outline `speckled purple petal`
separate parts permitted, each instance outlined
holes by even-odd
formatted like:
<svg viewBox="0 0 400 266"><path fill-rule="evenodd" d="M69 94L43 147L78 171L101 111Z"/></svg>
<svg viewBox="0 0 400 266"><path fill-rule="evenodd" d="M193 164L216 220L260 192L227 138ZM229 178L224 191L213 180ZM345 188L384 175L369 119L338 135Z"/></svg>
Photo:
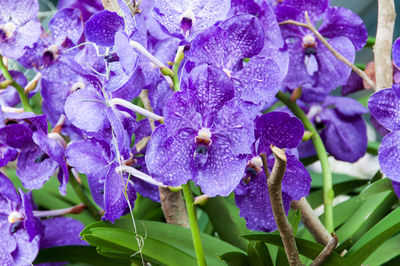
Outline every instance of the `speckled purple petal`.
<svg viewBox="0 0 400 266"><path fill-rule="evenodd" d="M230 1L224 0L205 0L180 1L174 0L170 1L156 0L154 2L153 16L160 24L165 32L171 35L182 39L186 36L183 35L181 20L183 15L188 15L187 12L192 11L194 15L194 20L192 20L192 24L190 29L188 39L190 40L198 33L208 28L216 22L224 19L229 11L230 5Z"/></svg>
<svg viewBox="0 0 400 266"><path fill-rule="evenodd" d="M198 154L194 160L194 167L197 172L197 176L193 179L196 184L199 185L203 193L211 197L219 195L222 196L228 196L238 185L244 173L247 161L247 156L236 156L233 154L230 142L225 138L220 138L216 137L212 139L212 143L209 148L206 155ZM207 158L199 158L197 157L205 156Z"/></svg>
<svg viewBox="0 0 400 266"><path fill-rule="evenodd" d="M15 265L28 265L33 262L37 255L39 251L39 248L40 236L36 236L32 241L29 240L29 236L25 230L17 230L14 234L14 236L17 242L17 249L12 253L15 263ZM26 263L29 262L28 264Z"/></svg>
<svg viewBox="0 0 400 266"><path fill-rule="evenodd" d="M32 144L32 132L29 128L24 125L20 124L12 124L5 127L0 128L0 138L1 142L11 147L16 148L23 149L23 148Z"/></svg>
<svg viewBox="0 0 400 266"><path fill-rule="evenodd" d="M25 229L29 236L29 240L32 241L36 235L42 235L43 229L41 221L33 215L33 211L34 205L31 192L25 193L20 189L19 188L19 192L21 196L22 202L22 206L24 210L25 217L24 224Z"/></svg>
<svg viewBox="0 0 400 266"><path fill-rule="evenodd" d="M40 247L41 249L59 246L68 245L88 245L85 241L81 240L79 236L80 232L83 230L84 226L81 222L72 218L68 217L55 217L48 219L42 220L44 231L42 239L40 241Z"/></svg>
<svg viewBox="0 0 400 266"><path fill-rule="evenodd" d="M63 174L63 179L59 182L61 183L59 188L62 195L66 195L66 187L68 182L69 176L68 170L65 158L65 152L62 146L57 140L49 138L46 134L40 131L37 131L33 133L32 139L40 148L43 151L53 160L57 162L61 169L60 170Z"/></svg>
<svg viewBox="0 0 400 266"><path fill-rule="evenodd" d="M284 79L287 73L289 64L289 53L287 50L287 46L284 41L281 32L275 13L272 6L268 2L263 2L259 11L258 17L264 29L265 37L265 41L263 49L260 55L270 58L276 62L280 69L280 82Z"/></svg>
<svg viewBox="0 0 400 266"><path fill-rule="evenodd" d="M80 10L75 8L64 8L66 9L59 10L52 18L49 23L49 28L56 44L61 44L68 37L72 42L76 44L79 40L83 32L82 14Z"/></svg>
<svg viewBox="0 0 400 266"><path fill-rule="evenodd" d="M145 159L147 168L152 177L166 185L173 186L178 186L184 184L193 177L193 155L195 150L194 139L197 133L192 130L183 130L179 133L177 135L168 137L166 128L164 125L160 125L153 133L151 138L148 144Z"/></svg>
<svg viewBox="0 0 400 266"><path fill-rule="evenodd" d="M37 162L37 158L44 155L44 152L35 144L30 145L32 146L26 147L20 152L17 163L17 168L16 173L25 188L30 190L35 189L40 189L44 183L48 181L51 175L53 175L58 166L58 163L50 158L46 158L41 162Z"/></svg>
<svg viewBox="0 0 400 266"><path fill-rule="evenodd" d="M226 55L225 41L228 37L229 33L217 26L213 26L199 34L191 43L191 49L185 55L189 59L197 64L207 63L215 65L223 69Z"/></svg>
<svg viewBox="0 0 400 266"><path fill-rule="evenodd" d="M14 266L14 260L10 253L4 248L5 247L0 246L0 264L4 266Z"/></svg>
<svg viewBox="0 0 400 266"><path fill-rule="evenodd" d="M226 102L233 98L234 94L234 88L233 84L227 75L223 71L218 68L214 66L207 66L206 64L202 64L191 71L189 77L189 89L193 91L199 101L199 108L198 112L202 113L206 117L211 115L220 110Z"/></svg>
<svg viewBox="0 0 400 266"><path fill-rule="evenodd" d="M93 89L85 88L86 89L81 89L71 94L67 99L64 107L65 113L68 118L73 125L83 130L90 132L97 132L109 127L110 124L107 118L105 113L106 109L106 105L102 96L98 92Z"/></svg>
<svg viewBox="0 0 400 266"><path fill-rule="evenodd" d="M115 171L115 167L111 167L109 172L107 175L105 183L105 193L104 197L105 207L105 213L102 219L110 220L108 221L113 222L128 211L129 211L129 206L126 199L124 194L125 188L125 182L129 182ZM133 187L133 186L130 182L126 187L126 191L130 204L131 208L133 209L136 196L136 192Z"/></svg>
<svg viewBox="0 0 400 266"><path fill-rule="evenodd" d="M7 22L11 17L13 22L17 25L21 25L27 22L32 19L35 19L39 10L39 6L38 1L34 0L22 0L18 1L0 0L0 5L2 8L0 17Z"/></svg>
<svg viewBox="0 0 400 266"><path fill-rule="evenodd" d="M396 182L400 182L400 152L399 154L400 146L400 131L396 130L391 133L387 134L383 139L378 151L378 157L379 161L382 171L387 177Z"/></svg>
<svg viewBox="0 0 400 266"><path fill-rule="evenodd" d="M329 0L286 0L282 3L285 5L293 6L294 7L301 11L302 15L306 11L308 12L310 19L313 24L317 22L320 18L326 11L329 5Z"/></svg>
<svg viewBox="0 0 400 266"><path fill-rule="evenodd" d="M100 46L111 47L114 45L114 39L116 32L124 29L124 19L117 14L118 13L107 11L109 10L105 10L99 12L95 14L86 22L84 30L86 38L90 41L95 43Z"/></svg>
<svg viewBox="0 0 400 266"><path fill-rule="evenodd" d="M393 89L384 89L372 95L369 99L368 103L368 107L371 113L380 124L384 127L390 130L395 130L400 129L400 98L398 97Z"/></svg>
<svg viewBox="0 0 400 266"><path fill-rule="evenodd" d="M266 150L269 150L269 146L272 144L280 148L296 148L301 141L304 133L304 127L300 120L295 117L291 117L288 113L282 112L270 112L263 115L256 120L255 127L255 134L257 139L261 139L259 145L261 145L259 152L266 152Z"/></svg>
<svg viewBox="0 0 400 266"><path fill-rule="evenodd" d="M345 116L352 116L366 114L368 111L365 107L356 100L355 99L346 97L328 96L323 103L324 108L325 107L330 107L328 106L333 105L335 106L335 110Z"/></svg>
<svg viewBox="0 0 400 266"><path fill-rule="evenodd" d="M200 114L196 112L199 102L195 94L189 90L185 90L187 91L178 92L173 95L167 102L164 109L165 125L169 136L177 133L183 128L189 128L199 130L201 123L201 118Z"/></svg>
<svg viewBox="0 0 400 266"><path fill-rule="evenodd" d="M0 194L4 195L5 196L10 200L16 203L20 203L21 202L21 198L20 197L17 193L13 184L10 179L6 176L4 174L0 173Z"/></svg>
<svg viewBox="0 0 400 266"><path fill-rule="evenodd" d="M315 84L315 78L311 77L308 73L304 63L304 59L305 57L302 45L301 40L297 40L288 44L289 58L289 66L286 78L283 81L284 85L292 89L298 88L300 86L305 83Z"/></svg>
<svg viewBox="0 0 400 266"><path fill-rule="evenodd" d="M225 39L225 52L224 65L228 70L232 70L234 66L239 61L245 58L250 58L259 53L262 49L264 45L264 30L259 20L254 16L247 14L239 14L219 24L220 29L221 28L229 34L227 39Z"/></svg>
<svg viewBox="0 0 400 266"><path fill-rule="evenodd" d="M252 230L270 232L277 229L270 202L268 190L267 181L265 174L261 172L246 185L242 180L235 191L235 201L240 210L240 216L245 218L247 227ZM288 213L292 199L285 192L282 195L285 212Z"/></svg>
<svg viewBox="0 0 400 266"><path fill-rule="evenodd" d="M127 75L128 75L133 72L133 71L137 65L139 59L139 55L136 52L130 45L128 36L122 31L118 31L115 36L115 49L118 55L120 64Z"/></svg>
<svg viewBox="0 0 400 266"><path fill-rule="evenodd" d="M351 72L351 68L346 65L342 62L337 59L322 43L318 43L318 50L317 54L318 66L318 79L316 85L325 88L329 91L334 89L338 86L346 84L348 78ZM338 37L327 40L332 46L332 47L351 62L354 62L355 58L355 51L354 47L352 43L348 38L344 37Z"/></svg>
<svg viewBox="0 0 400 266"><path fill-rule="evenodd" d="M118 110L114 109L111 107L107 107L106 112L107 118L110 122L115 139L117 143L119 152L124 158L129 158L131 139L126 132L122 123L122 119L118 114Z"/></svg>
<svg viewBox="0 0 400 266"><path fill-rule="evenodd" d="M291 155L287 155L287 165L284 177L282 181L282 192L286 193L294 200L299 200L303 197L305 197L309 194L311 186L311 179L310 175L306 169L303 165L295 156Z"/></svg>
<svg viewBox="0 0 400 266"><path fill-rule="evenodd" d="M108 145L104 142L93 139L89 139L70 143L69 144L66 150L66 154L67 160L69 165L75 168L78 172L83 173L89 176L93 176L99 178L106 176L106 167L109 163L107 159L109 158L109 149Z"/></svg>
<svg viewBox="0 0 400 266"><path fill-rule="evenodd" d="M321 137L328 152L333 155L336 159L349 162L354 162L361 158L365 154L367 147L367 141L366 126L365 122L361 116L354 116L348 117L344 116L332 109L325 109L319 116L326 127L321 132Z"/></svg>
<svg viewBox="0 0 400 266"><path fill-rule="evenodd" d="M253 57L244 67L244 68L237 72L231 75L235 85L235 96L245 101L251 102L259 105L262 102L269 103L273 101L277 92L279 91L281 85L280 78L280 70L278 65L273 60L260 57Z"/></svg>
<svg viewBox="0 0 400 266"><path fill-rule="evenodd" d="M18 152L17 149L12 148L6 145L4 145L0 144L0 167L6 166L10 161L14 161L17 157L18 156Z"/></svg>
<svg viewBox="0 0 400 266"><path fill-rule="evenodd" d="M125 0L117 0L117 2L119 6L122 11L124 18L127 30L128 30L128 34L131 38L131 34L136 30L136 22L135 17L132 13L131 9L128 6ZM128 3L130 3L129 1Z"/></svg>
<svg viewBox="0 0 400 266"><path fill-rule="evenodd" d="M15 238L10 232L11 226L7 219L8 214L10 210L7 209L5 213L3 209L2 212L2 217L5 217L0 220L0 232L2 237L0 239L0 247L4 247L9 253L11 253L15 251L17 247L17 243ZM6 207L10 208L9 203L6 199L5 203L3 203L4 198L0 195L0 207L4 204L9 205Z"/></svg>
<svg viewBox="0 0 400 266"><path fill-rule="evenodd" d="M247 110L243 107L243 102L240 100L235 98L225 104L222 109L218 112L214 118L213 126L211 127L211 131L214 136L220 137L224 138L226 142L229 142L230 147L232 155L251 154L251 147L254 141L254 124L252 119L249 119L250 117Z"/></svg>
<svg viewBox="0 0 400 266"><path fill-rule="evenodd" d="M297 8L283 3L284 4L277 5L274 10L277 18L278 22L282 22L288 20L293 20L301 22L305 22L304 13L305 12L303 12ZM287 24L285 25L281 25L280 28L284 39L295 38L299 38L301 39L307 32L307 30L301 27L295 25Z"/></svg>
<svg viewBox="0 0 400 266"><path fill-rule="evenodd" d="M253 0L232 0L231 3L231 7L228 16L229 17L242 13L254 15L258 15L257 14L260 9L260 6Z"/></svg>
<svg viewBox="0 0 400 266"><path fill-rule="evenodd" d="M366 43L368 37L368 33L365 26L363 21L358 15L354 13L350 10L339 6L333 7L328 7L325 14L322 25L320 26L319 31L324 38L335 38L341 36L349 38L352 42L354 46L357 51L362 49Z"/></svg>

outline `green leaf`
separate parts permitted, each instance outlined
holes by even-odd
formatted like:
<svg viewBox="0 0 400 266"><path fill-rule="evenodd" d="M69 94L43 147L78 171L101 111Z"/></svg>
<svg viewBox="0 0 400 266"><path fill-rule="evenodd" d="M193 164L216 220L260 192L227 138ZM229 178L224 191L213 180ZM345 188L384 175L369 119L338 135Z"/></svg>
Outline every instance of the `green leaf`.
<svg viewBox="0 0 400 266"><path fill-rule="evenodd" d="M229 266L247 266L249 265L249 261L247 256L244 254L240 252L229 252L220 256L220 258L226 262Z"/></svg>
<svg viewBox="0 0 400 266"><path fill-rule="evenodd" d="M92 265L106 266L109 265L130 265L129 260L123 260L105 257L97 253L96 248L91 246L79 246L62 246L54 247L46 249L41 249L37 257L34 262L34 264L41 263L58 262L81 263L86 263Z"/></svg>
<svg viewBox="0 0 400 266"><path fill-rule="evenodd" d="M382 179L381 179L369 185L361 192L359 196L361 201L363 201L374 195L378 194L376 193L384 192L389 190L392 191L393 189L392 182L390 179L386 178Z"/></svg>
<svg viewBox="0 0 400 266"><path fill-rule="evenodd" d="M299 238L295 238L298 250L300 254L306 257L311 259L315 259L325 247L317 243L307 240ZM283 244L279 235L273 234L263 233L255 233L242 236L249 240L257 240L272 244L278 246L283 247ZM333 252L329 258L325 261L324 265L330 265L334 266L339 265L351 265L346 259L341 257L340 255L335 252Z"/></svg>
<svg viewBox="0 0 400 266"><path fill-rule="evenodd" d="M377 248L377 250L370 255L364 263L366 265L381 265L399 256L400 256L400 234L398 234L386 241L381 245Z"/></svg>
<svg viewBox="0 0 400 266"><path fill-rule="evenodd" d="M337 235L340 242L342 242L350 238L355 242L359 239L373 226L383 217L387 214L391 207L397 200L397 198L393 191L389 191L385 192L382 192L370 197L361 204L347 222L342 225L336 232Z"/></svg>
<svg viewBox="0 0 400 266"><path fill-rule="evenodd" d="M190 230L179 226L159 222L151 221L136 220L137 234L143 237L144 243L142 250L143 255L150 260L169 265L196 265L197 263ZM108 252L124 253L128 256L135 254L139 249L134 233L132 221L125 219L121 219L112 224L108 222L97 222L88 226L81 232L81 236L91 244L97 246L100 252ZM223 265L223 263L219 258L220 255L229 252L241 252L241 250L217 238L202 233L202 239L205 256L209 265Z"/></svg>
<svg viewBox="0 0 400 266"><path fill-rule="evenodd" d="M247 249L249 264L252 266L263 266L273 265L273 264L268 248L263 241L258 241L254 242L250 242Z"/></svg>
<svg viewBox="0 0 400 266"><path fill-rule="evenodd" d="M239 211L237 207L226 199L222 197L215 197L207 200L206 204L201 207L208 215L211 222L215 230L218 234L221 239L243 250L247 249L248 242L239 236L248 233L249 231L246 227L244 218L239 217Z"/></svg>
<svg viewBox="0 0 400 266"><path fill-rule="evenodd" d="M399 232L400 228L400 208L397 208L388 215L381 220L374 226L353 245L346 255L349 261L353 263L354 265L358 265L365 261L382 243L391 237L395 234Z"/></svg>

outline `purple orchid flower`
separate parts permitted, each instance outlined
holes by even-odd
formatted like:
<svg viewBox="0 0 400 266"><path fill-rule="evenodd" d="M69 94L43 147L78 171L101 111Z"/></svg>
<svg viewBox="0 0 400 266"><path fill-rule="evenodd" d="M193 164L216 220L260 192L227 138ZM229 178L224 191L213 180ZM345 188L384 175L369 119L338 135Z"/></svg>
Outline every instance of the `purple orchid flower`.
<svg viewBox="0 0 400 266"><path fill-rule="evenodd" d="M372 116L385 128L390 131L383 139L378 151L378 157L382 171L386 175L394 182L400 182L400 169L399 165L400 159L399 148L400 130L400 85L394 84L392 88L382 90L371 96L368 102L368 106Z"/></svg>
<svg viewBox="0 0 400 266"><path fill-rule="evenodd" d="M17 1L1 0L0 5L2 9L0 16L0 53L4 56L17 59L24 54L26 47L31 47L38 39L41 33L40 23L36 18L39 8L38 2L35 0L25 0Z"/></svg>
<svg viewBox="0 0 400 266"><path fill-rule="evenodd" d="M32 48L27 48L23 56L18 60L24 67L29 68L35 67L41 71L44 77L49 76L48 72L52 72L52 70L46 71L42 68L46 68L55 63L61 55L68 56L75 54L77 50L66 51L70 48L77 44L78 44L83 32L83 26L82 15L79 9L71 8L65 8L57 12L50 21L49 24L50 35L44 32L43 32L38 40Z"/></svg>
<svg viewBox="0 0 400 266"><path fill-rule="evenodd" d="M355 100L351 98L327 96L322 104L313 104L308 110L307 116L310 118L320 132L321 137L328 152L338 160L350 162L354 162L361 158L366 153L367 145L367 141L366 124L362 117L367 111L362 105ZM301 157L306 157L316 153L310 141L302 143L299 149Z"/></svg>
<svg viewBox="0 0 400 266"><path fill-rule="evenodd" d="M25 188L30 189L40 189L43 185L57 169L59 169L58 176L60 183L60 193L65 195L66 191L66 187L68 180L68 172L64 154L64 142L60 136L55 133L47 134L47 123L45 115L35 115L32 113L25 113L19 114L5 113L6 121L5 126L0 128L0 140L2 144L15 149L19 149L16 174L21 180Z"/></svg>
<svg viewBox="0 0 400 266"><path fill-rule="evenodd" d="M76 168L76 170L87 175L90 189L94 200L105 212L103 219L113 222L121 216L129 212L129 206L124 194L126 182L127 194L129 198L129 203L132 209L136 198L136 192L133 187L132 183L128 181L126 177L121 175L116 172L117 161L107 142L97 140L93 138L70 143L66 151L68 164Z"/></svg>
<svg viewBox="0 0 400 266"><path fill-rule="evenodd" d="M200 186L203 192L209 196L222 195L226 196L235 188L241 179L246 160L246 155L251 152L251 144L254 139L253 126L242 106L242 102L233 98L234 91L233 84L225 73L216 67L203 64L193 69L190 74L188 88L184 91L175 93L168 101L165 107L165 124L156 128L147 147L146 158L146 165L153 178L166 185L177 186L185 183L191 179Z"/></svg>
<svg viewBox="0 0 400 266"><path fill-rule="evenodd" d="M39 245L43 230L40 220L34 217L33 212L33 203L30 194L24 194L21 190L19 195L10 180L7 177L0 173L0 231L1 235L0 248L0 254L10 254L8 255L0 256L0 263L5 256L9 262L12 261L12 265L25 265L29 262L33 262L39 250Z"/></svg>
<svg viewBox="0 0 400 266"><path fill-rule="evenodd" d="M188 59L198 65L204 63L217 66L226 73L234 83L235 87L235 96L243 100L258 104L261 102L270 102L274 97L280 87L279 76L280 71L278 65L271 59L258 55L261 51L264 45L264 33L262 25L256 17L246 14L241 14L233 17L200 33L192 42L190 50L187 54ZM242 67L244 58L250 58L250 61Z"/></svg>
<svg viewBox="0 0 400 266"><path fill-rule="evenodd" d="M218 21L225 19L230 8L230 1L226 0L211 0L201 1L197 0L191 1L187 0L181 1L174 0L170 1L156 0L154 2L153 16L161 26L166 33L172 36L184 40L191 41L197 34L206 29Z"/></svg>
<svg viewBox="0 0 400 266"><path fill-rule="evenodd" d="M252 154L248 156L246 170L242 175L243 178L235 190L235 198L237 206L240 208L240 216L245 218L249 229L269 232L277 229L270 203L267 182L267 178L263 170L262 160L258 154L265 153L268 157L268 167L271 172L274 162L270 146L272 144L280 148L286 148L287 160L286 172L282 181L282 194L283 202L286 213L289 211L291 200L298 200L308 195L311 185L311 177L305 168L293 153L300 142L304 132L304 128L301 122L296 118L282 112L271 112L263 115L256 120L255 129L256 141L254 142Z"/></svg>
<svg viewBox="0 0 400 266"><path fill-rule="evenodd" d="M321 43L312 32L307 29L298 26L290 25L281 25L282 33L289 50L290 58L288 74L284 81L285 86L294 89L307 84L313 87L321 88L327 93L339 86L345 84L350 74L351 69L334 57L324 44ZM339 53L352 62L355 60L355 51L359 50L365 45L367 38L367 32L365 27L361 18L351 11L341 7L329 7L329 0L318 1L286 0L276 6L275 10L279 22L285 21L290 19L305 23L305 13L307 10L311 23L315 26L322 18L323 21L318 30Z"/></svg>

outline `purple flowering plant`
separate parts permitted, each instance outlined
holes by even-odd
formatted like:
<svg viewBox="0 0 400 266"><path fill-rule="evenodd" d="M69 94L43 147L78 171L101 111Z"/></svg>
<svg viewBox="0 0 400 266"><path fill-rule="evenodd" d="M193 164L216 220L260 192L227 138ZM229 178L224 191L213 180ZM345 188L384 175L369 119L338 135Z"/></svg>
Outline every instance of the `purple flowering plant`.
<svg viewBox="0 0 400 266"><path fill-rule="evenodd" d="M331 5L330 0L202 0L147 0L76 1L0 0L0 265L62 265L70 263L93 265L306 265L367 265L394 264L400 256L400 249L391 247L398 244L400 181L400 85L397 81L400 68L400 38L390 48L393 28L394 5L379 3L378 28L376 39L368 34L362 18L350 9ZM365 66L355 62L357 52L370 53L375 45L375 78L363 71ZM380 164L375 174L361 177L362 172L373 172L372 160ZM352 171L342 175L342 164L351 165ZM365 91L363 82L375 90ZM378 137L371 137L375 127Z"/></svg>

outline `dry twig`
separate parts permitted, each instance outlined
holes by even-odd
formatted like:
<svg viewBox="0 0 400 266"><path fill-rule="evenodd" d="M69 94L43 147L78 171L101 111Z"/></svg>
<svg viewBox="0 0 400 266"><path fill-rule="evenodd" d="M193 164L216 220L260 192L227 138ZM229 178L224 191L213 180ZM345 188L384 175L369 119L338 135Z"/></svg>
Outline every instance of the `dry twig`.
<svg viewBox="0 0 400 266"><path fill-rule="evenodd" d="M328 258L332 253L336 247L338 243L337 235L333 234L331 239L324 249L321 252L310 265L311 266L318 266L324 264L322 263L328 259Z"/></svg>
<svg viewBox="0 0 400 266"><path fill-rule="evenodd" d="M378 18L376 38L374 48L375 75L376 79L376 90L379 90L392 87L393 81L393 67L391 58L392 48L393 34L396 15L395 11L394 0L378 0Z"/></svg>
<svg viewBox="0 0 400 266"><path fill-rule="evenodd" d="M292 204L293 209L300 209L301 213L301 219L304 225L311 234L315 240L319 243L323 245L327 245L332 237L315 214L313 210L309 204L306 198L302 197L299 201L293 201Z"/></svg>
<svg viewBox="0 0 400 266"><path fill-rule="evenodd" d="M284 151L272 145L271 144L271 149L275 157L275 161L271 175L269 172L265 153L260 155L263 162L263 166L267 179L269 193L271 205L276 223L283 243L288 260L291 265L302 265L297 248L292 228L286 216L283 204L282 197L281 185L284 174L286 169L287 159Z"/></svg>

